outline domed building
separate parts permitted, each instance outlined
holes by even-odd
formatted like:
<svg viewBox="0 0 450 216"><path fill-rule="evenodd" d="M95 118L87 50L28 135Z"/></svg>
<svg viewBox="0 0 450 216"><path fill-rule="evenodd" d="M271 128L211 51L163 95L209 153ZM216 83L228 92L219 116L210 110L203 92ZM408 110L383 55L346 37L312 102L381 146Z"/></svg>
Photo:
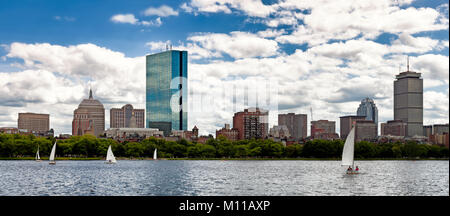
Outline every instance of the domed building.
<svg viewBox="0 0 450 216"><path fill-rule="evenodd" d="M85 99L80 103L78 107L74 112L74 116L72 124L72 135L79 136L86 134L90 134L98 137L100 135L104 133L105 127L105 110L103 104L99 101L94 99L92 95L92 90L90 90L89 95L89 99Z"/></svg>

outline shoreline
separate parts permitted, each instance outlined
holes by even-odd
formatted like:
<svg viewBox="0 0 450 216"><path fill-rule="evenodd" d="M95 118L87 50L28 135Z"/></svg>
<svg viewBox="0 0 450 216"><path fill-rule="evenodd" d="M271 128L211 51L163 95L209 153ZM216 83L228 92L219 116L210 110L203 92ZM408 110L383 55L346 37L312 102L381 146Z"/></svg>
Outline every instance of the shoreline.
<svg viewBox="0 0 450 216"><path fill-rule="evenodd" d="M290 160L314 161L340 161L342 158L161 158L157 160L219 160L226 161L230 160L243 161L261 161L274 160L272 161L281 160L287 161ZM449 158L360 158L362 159L355 158L355 161L364 161L387 160L396 161L407 160L411 161L420 160L436 160L449 161ZM56 158L55 161L66 161L70 160L79 161L102 160L106 160L106 158L95 157L89 158L75 158L64 157L60 158ZM139 160L153 160L153 158L134 158L118 157L115 159L120 160L136 161ZM5 160L35 160L35 157L22 157L18 158L0 158L0 161ZM44 157L40 159L43 161L48 161L48 157Z"/></svg>

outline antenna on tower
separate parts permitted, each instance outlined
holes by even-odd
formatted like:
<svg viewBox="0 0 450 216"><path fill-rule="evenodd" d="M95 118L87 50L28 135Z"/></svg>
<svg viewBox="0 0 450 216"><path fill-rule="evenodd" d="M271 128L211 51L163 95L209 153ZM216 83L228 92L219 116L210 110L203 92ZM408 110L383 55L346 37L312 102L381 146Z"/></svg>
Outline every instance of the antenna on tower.
<svg viewBox="0 0 450 216"><path fill-rule="evenodd" d="M407 71L409 71L409 56L407 56Z"/></svg>
<svg viewBox="0 0 450 216"><path fill-rule="evenodd" d="M312 107L310 107L311 117L311 121L313 121L313 114Z"/></svg>

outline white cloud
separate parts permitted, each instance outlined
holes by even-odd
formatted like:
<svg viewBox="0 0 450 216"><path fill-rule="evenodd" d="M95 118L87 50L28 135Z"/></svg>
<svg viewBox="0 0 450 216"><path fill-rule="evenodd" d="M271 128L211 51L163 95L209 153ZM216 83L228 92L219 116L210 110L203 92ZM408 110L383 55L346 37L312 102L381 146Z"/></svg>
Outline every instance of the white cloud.
<svg viewBox="0 0 450 216"><path fill-rule="evenodd" d="M161 17L174 16L178 16L178 12L174 10L170 7L166 5L163 5L158 8L151 7L147 8L144 12L144 15L149 16L157 16Z"/></svg>
<svg viewBox="0 0 450 216"><path fill-rule="evenodd" d="M124 23L136 25L150 26L154 26L158 27L162 25L162 22L160 17L158 17L154 20L147 21L143 20L141 21L138 19L132 14L118 14L111 17L111 21L115 23Z"/></svg>
<svg viewBox="0 0 450 216"><path fill-rule="evenodd" d="M263 57L272 56L278 54L278 50L279 48L277 42L267 39L261 38L254 34L243 32L236 31L229 34L213 33L200 34L188 37L187 41L191 41L196 44L200 47L208 50L215 54L215 56L226 54L234 58L259 57Z"/></svg>
<svg viewBox="0 0 450 216"><path fill-rule="evenodd" d="M139 22L139 20L135 18L136 17L132 14L116 14L111 17L111 21L112 21L116 23L121 23L138 24Z"/></svg>
<svg viewBox="0 0 450 216"><path fill-rule="evenodd" d="M237 0L192 0L189 4L185 5L181 5L185 8L191 8L188 10L193 11L193 9L199 12L203 12L214 13L223 12L227 14L232 13L231 9L240 10L249 16L258 17L268 17L271 13L275 12L276 8L272 5L268 5L264 4L261 0L249 0L245 1Z"/></svg>
<svg viewBox="0 0 450 216"><path fill-rule="evenodd" d="M432 50L436 48L438 48L439 42L438 40L434 40L430 38L426 37L414 37L410 35L402 33L403 34L400 34L398 39L392 42L392 46L390 48L391 52L394 53L424 53Z"/></svg>

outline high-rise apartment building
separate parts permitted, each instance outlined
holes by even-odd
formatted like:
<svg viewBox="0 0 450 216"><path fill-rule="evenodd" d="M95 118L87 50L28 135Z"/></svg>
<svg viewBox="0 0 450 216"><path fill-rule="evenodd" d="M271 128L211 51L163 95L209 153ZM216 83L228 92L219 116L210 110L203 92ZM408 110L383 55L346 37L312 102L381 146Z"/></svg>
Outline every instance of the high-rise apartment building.
<svg viewBox="0 0 450 216"><path fill-rule="evenodd" d="M188 120L187 104L188 94L187 96L188 60L187 62L188 55L187 51L168 50L164 52L148 55L146 57L146 128L157 128L162 131L164 131L164 135L166 136L170 135L172 130L187 130L187 118Z"/></svg>
<svg viewBox="0 0 450 216"><path fill-rule="evenodd" d="M340 117L340 138L344 140L346 139L352 128L355 124L357 120L365 120L365 116L358 116L351 115L347 116L344 116Z"/></svg>
<svg viewBox="0 0 450 216"><path fill-rule="evenodd" d="M406 123L400 120L390 120L392 121L388 121L385 123L381 123L381 135L386 136L388 135L393 136L397 136L404 137L406 133Z"/></svg>
<svg viewBox="0 0 450 216"><path fill-rule="evenodd" d="M377 136L377 126L373 121L369 120L357 120L355 126L355 141L372 141L376 140Z"/></svg>
<svg viewBox="0 0 450 216"><path fill-rule="evenodd" d="M143 109L134 109L132 105L131 104L127 104L120 108L114 108L110 109L110 128L132 128L132 126L136 126L133 128L144 128L145 124L145 118L144 120L145 110Z"/></svg>
<svg viewBox="0 0 450 216"><path fill-rule="evenodd" d="M263 110L258 108L250 108L246 109L242 112L235 113L233 117L233 127L239 131L239 140L256 138L257 139L265 139L268 135L268 111Z"/></svg>
<svg viewBox="0 0 450 216"><path fill-rule="evenodd" d="M357 116L365 116L366 118L366 120L370 120L374 122L377 126L378 124L378 110L373 100L367 97L362 100L357 110Z"/></svg>
<svg viewBox="0 0 450 216"><path fill-rule="evenodd" d="M408 68L406 72L402 72L396 76L396 80L394 82L394 120L401 120L407 124L406 132L406 137L412 137L416 135L421 136L423 135L423 80L420 73L409 71L409 63Z"/></svg>
<svg viewBox="0 0 450 216"><path fill-rule="evenodd" d="M305 114L301 114L289 113L287 114L279 114L278 117L278 124L279 126L286 125L288 129L291 136L298 140L299 139L303 139L307 137L307 115Z"/></svg>
<svg viewBox="0 0 450 216"><path fill-rule="evenodd" d="M26 113L19 113L18 116L18 129L21 130L25 130L30 133L36 132L45 132L49 131L49 123L50 125L49 118L49 114Z"/></svg>
<svg viewBox="0 0 450 216"><path fill-rule="evenodd" d="M90 90L88 99L84 99L79 105L77 109L74 110L74 117L72 123L72 135L76 135L80 136L86 134L90 134L98 137L104 133L105 129L105 110L103 104L99 101L94 99L92 94L92 90Z"/></svg>
<svg viewBox="0 0 450 216"><path fill-rule="evenodd" d="M319 120L317 121L311 121L311 137L314 139L335 139L340 137L336 134L336 122L334 121L323 120Z"/></svg>

